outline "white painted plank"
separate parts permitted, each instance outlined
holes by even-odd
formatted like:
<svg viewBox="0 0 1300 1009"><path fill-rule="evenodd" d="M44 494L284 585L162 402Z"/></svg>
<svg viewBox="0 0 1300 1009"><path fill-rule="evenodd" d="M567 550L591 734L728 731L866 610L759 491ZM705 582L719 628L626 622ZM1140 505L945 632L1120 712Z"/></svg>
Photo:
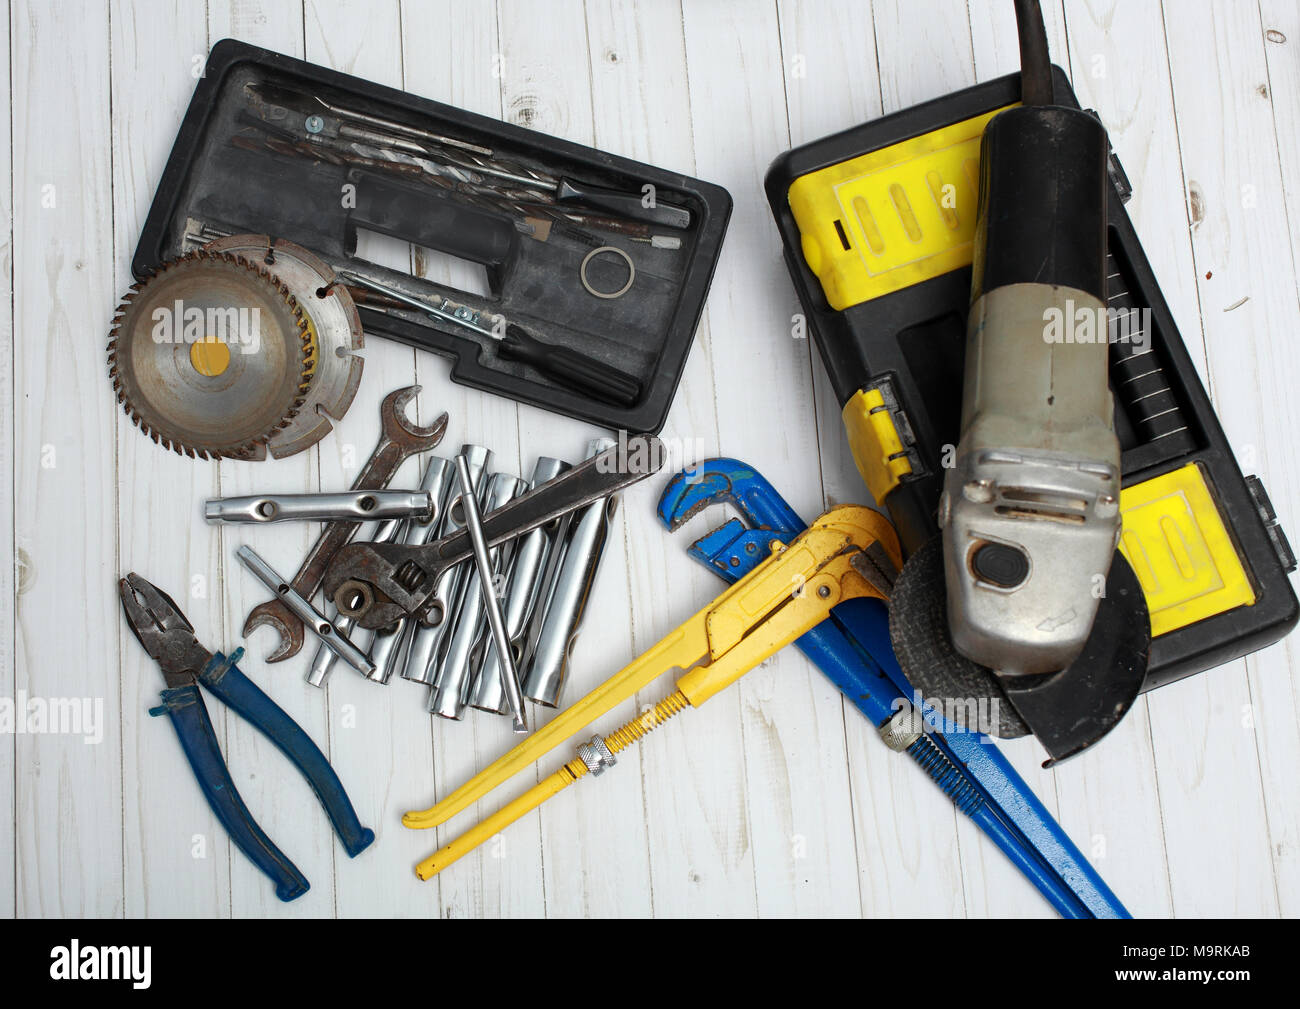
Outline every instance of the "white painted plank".
<svg viewBox="0 0 1300 1009"><path fill-rule="evenodd" d="M1297 296L1259 9L1197 3L1181 5L1177 17L1166 11L1165 25L1185 176L1199 190L1203 217L1191 234L1214 403L1242 467L1259 474L1276 500L1283 523L1294 528L1300 483L1295 470L1293 437L1300 424L1293 391L1300 378L1300 366L1293 349ZM1300 757L1295 724L1284 717L1289 696L1285 646L1251 656L1244 664L1234 663L1178 687L1199 704L1191 722L1151 700L1175 910L1180 915L1226 914L1275 915L1281 910L1266 805L1283 805L1283 822L1294 817L1295 789L1278 786L1278 759L1293 767ZM1259 761L1267 751L1273 775L1266 792ZM1162 784L1172 774L1185 786L1172 798ZM1252 703L1257 713L1253 726L1242 715ZM1225 868L1223 851L1232 851L1235 859ZM1177 842L1194 836L1195 845Z"/></svg>
<svg viewBox="0 0 1300 1009"><path fill-rule="evenodd" d="M1300 914L1300 803L1295 801L1294 776L1297 749L1296 734L1300 729L1300 697L1297 693L1294 674L1298 656L1290 639L1248 661L1256 720L1260 725L1258 740L1263 787L1266 800L1272 858L1277 882L1280 915L1288 918ZM1261 7L1269 90L1285 198L1284 207L1292 243L1292 272L1300 275L1300 221L1296 209L1296 197L1300 192L1300 110L1290 97L1300 92L1300 11L1294 4L1264 0ZM1284 458L1290 471L1294 457L1290 439L1283 443ZM1270 333L1269 340L1285 339L1284 333ZM1286 493L1277 487L1269 487L1274 494Z"/></svg>
<svg viewBox="0 0 1300 1009"><path fill-rule="evenodd" d="M427 689L400 679L399 673L378 698L369 690L357 702L385 717L392 727L391 785L383 790L385 842L385 871L399 889L398 907L408 914L498 914L493 900L482 906L483 877L468 872L469 858L457 868L464 888L450 896L447 876L425 884L414 881L413 865L437 848L436 832L410 831L399 824L402 811L427 807L443 778L443 765L464 759L464 768L452 785L473 771L474 712L467 714L465 723L447 723L426 713ZM495 10L488 4L454 7L450 5L405 5L402 14L402 77L393 82L389 74L378 79L439 100L493 114L499 109L499 85L491 74L491 52L495 51ZM449 414L448 432L438 453L450 458L465 442L483 443L494 450L493 468L518 472L514 405L450 384L448 362L432 354L417 353L413 363L423 390L418 403L419 420L427 424L443 410ZM352 743L377 782L386 771L383 749L375 750L373 738L366 734ZM443 262L417 263L417 272L453 286L464 280L465 272ZM538 913L525 903L520 913Z"/></svg>
<svg viewBox="0 0 1300 1009"><path fill-rule="evenodd" d="M164 684L158 664L129 635L123 635L122 676L122 767L125 826L125 912L128 916L153 915L211 916L228 912L230 844L197 785L168 721L147 716ZM128 2L112 5L113 205L115 288L119 294L131 285L130 263L158 181L206 55L208 26L202 9L170 9L139 19ZM118 526L122 572L135 571L175 597L208 648L224 649L221 596L214 572L219 559L217 538L201 523L198 501L217 492L218 465L183 457L144 438L120 410L116 417L119 497ZM207 704L219 734L226 719L222 704Z"/></svg>
<svg viewBox="0 0 1300 1009"><path fill-rule="evenodd" d="M100 705L104 741L92 746L71 733L16 736L18 913L25 916L116 916L122 914L122 785L120 777L121 702L117 660L123 632L113 589L116 572L114 405L105 373L104 330L114 296L111 221L104 211L111 205L108 14L104 6L16 4L12 11L13 219L15 375L14 483L15 535L23 581L15 602L16 690L34 698L88 698Z"/></svg>
<svg viewBox="0 0 1300 1009"><path fill-rule="evenodd" d="M1141 701L1117 732L1084 756L1047 773L1039 765L1045 755L1040 746L1028 740L1000 745L1087 858L1091 857L1122 901L1144 901L1130 910L1149 914L1154 905L1164 910L1165 878L1153 757L1149 745L1145 706ZM977 77L986 80L1020 69L1016 23L1011 4L971 5L971 34ZM1097 71L1105 81L1105 65L1094 58L1076 59L1066 44L1067 32L1060 4L1045 4L1044 14L1053 62L1063 67L1072 78ZM1119 50L1112 57L1131 76L1137 71L1160 80L1167 78L1161 53L1153 57L1151 48L1138 34L1112 33L1103 41ZM980 838L979 857L996 879L1005 879L1011 865L992 844ZM996 880L989 887L994 895L1006 892ZM1116 848L1128 856L1103 861ZM1088 108L1095 100L1081 93L1080 101ZM987 906L973 913L1005 913ZM1172 110L1167 97L1164 112L1172 121ZM1150 103L1149 115L1159 115L1160 108ZM1087 37L1087 24L1080 35Z"/></svg>
<svg viewBox="0 0 1300 1009"><path fill-rule="evenodd" d="M586 4L590 122L581 140L628 157L685 172L693 171L691 136L684 115L689 103L679 11L667 7L637 8L622 2ZM652 740L620 753L617 773L578 785L543 810L547 912L552 917L598 914L645 916L657 910L649 851L656 831L656 813L647 808L640 781L656 759ZM679 450L661 473L623 494L574 656L565 704L581 697L655 640L639 623L641 612L662 607L642 591L644 583L663 584L665 533L654 518L654 503L671 469L684 463ZM670 446L681 446L698 417L712 434L712 383L698 381L689 365L662 436ZM654 703L658 692L648 692L640 701L630 700L597 723L606 733L636 715L638 703ZM567 744L559 756L540 763L541 773L550 773L559 761L571 757L574 744ZM625 248L636 259L643 247L613 239L611 243ZM528 438L530 411L521 410L521 429ZM692 441L692 452L712 453L712 447L697 448ZM699 353L692 354L693 363L707 365ZM599 836L599 846L583 841ZM593 735L584 730L574 742Z"/></svg>
<svg viewBox="0 0 1300 1009"><path fill-rule="evenodd" d="M984 81L1008 74L1020 72L1020 62L1017 25L1013 3L968 3L969 31L977 80ZM1051 59L1070 75L1072 70L1067 42L1065 21L1061 0L1044 0L1041 4Z"/></svg>
<svg viewBox="0 0 1300 1009"><path fill-rule="evenodd" d="M210 45L228 37L301 58L303 47L303 8L301 4L276 0L209 0L207 5Z"/></svg>
<svg viewBox="0 0 1300 1009"><path fill-rule="evenodd" d="M498 12L492 3L408 5L403 8L407 90L496 118L501 114L501 44L497 36ZM420 884L424 899L447 916L539 915L543 912L542 857L534 825L521 824L497 843L468 857L431 883ZM451 383L449 361L436 355L420 352L417 361L425 414L446 410L451 416L443 455L452 456L467 442L492 449L491 471L527 476L534 460L521 457L518 412L513 402ZM433 764L407 783L397 815L404 810L425 808L516 743L509 719L469 709L459 722L421 714L426 749L432 740ZM509 795L504 792L500 800L487 800L446 827L433 831L402 830L414 855L403 871L501 804ZM465 265L452 262L420 262L417 271L433 280L473 294ZM429 691L403 682L400 706L424 713ZM437 38L435 58L427 59L426 40Z"/></svg>
<svg viewBox="0 0 1300 1009"><path fill-rule="evenodd" d="M265 880L238 851L232 851L230 895L231 914L236 917L329 916L337 912L334 871L348 862L320 805L302 775L265 738L239 718L227 719L225 750L231 774L259 824L311 882L311 891L288 906L281 903ZM248 612L268 597L266 590L240 563L234 553L243 544L250 545L286 578L291 578L319 532L316 525L295 523L262 527L216 527L227 642L247 648L240 668L293 717L330 758L327 701L304 684L302 678L315 646L310 633L299 657L272 665L263 661L274 645L274 631L264 628L245 640L241 632ZM303 12L295 5L222 3L209 12L209 36L214 42L229 33L300 58L303 54ZM318 447L289 458L255 463L228 461L221 462L221 494L231 496L278 490L285 493L318 490L321 484L318 468L322 449ZM357 776L337 771L360 813ZM362 462L369 449L358 447Z"/></svg>
<svg viewBox="0 0 1300 1009"><path fill-rule="evenodd" d="M0 380L0 473L8 477L7 491L0 498L0 529L12 530L14 526L14 450L15 390L13 329L12 242L12 159L10 106L0 102L0 220L0 301L8 310L0 309L0 359L10 365ZM15 868L16 848L15 768L17 735L0 740L0 820L8 826L0 835L0 917L15 917L17 908ZM12 699L15 694L15 606L11 605L0 635L0 696ZM8 535L0 543L0 598L15 602L14 536ZM10 79L9 23L7 16L0 25L0 67L6 80Z"/></svg>
<svg viewBox="0 0 1300 1009"><path fill-rule="evenodd" d="M719 368L716 388L719 440L725 452L760 467L799 512L812 517L822 504L810 358L807 342L790 337L788 280L763 195L762 179L768 165L789 143L776 10L724 9L706 3L685 6L687 52L697 164L701 175L727 185L737 205L715 279L710 310L712 345ZM762 915L858 914L858 893L842 884L847 866L854 864L854 840L842 704L798 652L789 649L742 679L737 689L742 727L732 746L739 746L745 793L749 852L739 847L730 853L738 866L752 860L756 908ZM724 717L709 711L714 724L701 730L692 725L691 742L708 732L711 747L722 745ZM763 410L755 410L755 389L768 389ZM714 700L714 705L731 705L730 692ZM731 823L714 815L714 832Z"/></svg>
<svg viewBox="0 0 1300 1009"><path fill-rule="evenodd" d="M1127 208L1194 362L1203 368L1204 352L1194 282L1173 105L1160 9L1153 4L1070 5L1067 10L1073 85L1081 105L1098 111L1135 191ZM1120 728L1090 753L1056 770L1063 822L1132 912L1143 917L1172 913L1160 802L1166 783L1156 777L1150 712L1152 705L1177 706L1179 697L1162 691L1141 698Z"/></svg>
<svg viewBox="0 0 1300 1009"><path fill-rule="evenodd" d="M954 813L950 802L925 782L924 774L907 759L893 755L882 744L874 727L853 707L842 701L855 829L856 863L864 915L962 915L963 892ZM783 59L792 144L800 145L880 116L881 104L875 35L860 5L842 2L782 4L780 8ZM850 455L837 402L816 349L810 347L815 374L819 447L826 507L841 503L873 504ZM852 30L827 34L827 24L852 26ZM813 680L822 690L835 691L827 679ZM790 289L791 314L800 310Z"/></svg>
<svg viewBox="0 0 1300 1009"><path fill-rule="evenodd" d="M915 2L889 2L872 5L883 110L891 113L975 84L970 27L965 6L957 0L919 0Z"/></svg>
<svg viewBox="0 0 1300 1009"><path fill-rule="evenodd" d="M300 774L258 733L235 716L228 719L221 743L233 778L256 820L307 876L314 889L287 909L276 900L266 880L236 848L229 847L228 913L238 917L277 914L326 914L332 912L332 834L327 820ZM219 585L223 617L223 642L227 651L242 645L246 650L239 667L296 719L329 757L324 718L304 695L299 660L269 666L262 659L272 648L273 632L264 630L245 640L241 633L247 612L266 598L265 591L243 568L234 555L237 547L246 542L290 577L315 536L314 525L237 529L214 527L207 532L216 545L209 583ZM208 4L208 40L234 38L301 58L303 52L303 17L301 5L254 0L216 0ZM254 464L224 461L219 464L219 494L231 496L274 489L285 493L317 490L317 448L287 459ZM305 857L308 835L314 839L310 860Z"/></svg>

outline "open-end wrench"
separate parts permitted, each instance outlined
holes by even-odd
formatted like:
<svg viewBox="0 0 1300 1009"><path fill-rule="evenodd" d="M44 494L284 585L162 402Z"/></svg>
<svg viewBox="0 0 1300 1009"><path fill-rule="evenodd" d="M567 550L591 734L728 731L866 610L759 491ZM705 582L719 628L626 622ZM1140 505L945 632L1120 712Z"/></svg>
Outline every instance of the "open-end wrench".
<svg viewBox="0 0 1300 1009"><path fill-rule="evenodd" d="M416 385L394 391L385 397L380 407L381 433L377 446L352 485L353 490L378 490L386 486L406 459L415 454L433 449L441 442L448 420L444 412L428 427L415 426L406 417L405 408L421 389ZM327 524L291 582L291 588L309 601L320 587L331 559L349 541L362 523L352 521L335 521ZM281 644L267 657L266 662L282 661L297 654L304 645L304 624L281 599L273 599L258 605L249 614L243 629L245 638L265 623L276 629Z"/></svg>
<svg viewBox="0 0 1300 1009"><path fill-rule="evenodd" d="M887 613L878 599L849 599L833 609L831 617L800 637L796 643L866 717L879 727L887 745L906 752L921 764L951 799L985 831L1064 917L1128 917L1127 911L988 736L950 725L923 704L921 713L900 707L899 697L911 704L917 695L897 664L890 642ZM660 499L658 515L673 530L710 505L730 502L744 517L745 523L733 519L692 545L688 552L732 583L771 554L773 542L789 543L806 525L762 475L742 462L725 458L706 460L673 477ZM940 727L920 734L899 730L898 714L904 710Z"/></svg>

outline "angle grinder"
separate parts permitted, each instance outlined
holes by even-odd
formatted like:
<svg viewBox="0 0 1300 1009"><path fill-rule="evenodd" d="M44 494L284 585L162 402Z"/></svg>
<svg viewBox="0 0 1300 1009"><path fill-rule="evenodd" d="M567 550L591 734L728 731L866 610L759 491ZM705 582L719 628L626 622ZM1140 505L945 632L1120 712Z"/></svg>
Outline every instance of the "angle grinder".
<svg viewBox="0 0 1300 1009"><path fill-rule="evenodd" d="M1120 532L1120 451L1108 378L1109 320L1106 302L1107 133L1094 115L1053 103L1052 75L1041 11L1036 0L1016 0L1020 36L1022 103L991 118L982 136L971 301L967 332L960 443L945 476L938 517L942 532L908 559L891 600L891 635L902 668L926 697L967 723L972 701L989 703L977 728L1008 737L1032 732L1049 752L1048 765L1084 750L1113 728L1133 704L1146 674L1151 624L1138 578L1116 549Z"/></svg>

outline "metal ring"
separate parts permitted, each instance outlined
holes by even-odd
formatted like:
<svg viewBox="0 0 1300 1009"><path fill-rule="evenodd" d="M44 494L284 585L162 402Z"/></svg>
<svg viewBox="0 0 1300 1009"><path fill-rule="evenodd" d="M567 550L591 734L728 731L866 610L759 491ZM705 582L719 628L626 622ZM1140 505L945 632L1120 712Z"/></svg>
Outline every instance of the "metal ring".
<svg viewBox="0 0 1300 1009"><path fill-rule="evenodd" d="M616 299L624 295L631 287L635 278L635 267L633 261L627 252L617 247L607 245L593 249L584 257L580 269L580 279L585 290L594 296L603 299ZM602 292L593 287L588 278L587 273L588 267L593 258L604 253L613 253L622 258L626 264L629 272L628 278L622 287L613 292Z"/></svg>

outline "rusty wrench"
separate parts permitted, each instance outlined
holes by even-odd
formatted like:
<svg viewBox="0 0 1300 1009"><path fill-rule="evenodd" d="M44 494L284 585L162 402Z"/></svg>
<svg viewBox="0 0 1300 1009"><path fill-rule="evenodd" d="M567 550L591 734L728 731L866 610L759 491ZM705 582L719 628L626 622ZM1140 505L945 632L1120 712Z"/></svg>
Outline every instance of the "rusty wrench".
<svg viewBox="0 0 1300 1009"><path fill-rule="evenodd" d="M412 425L406 416L405 407L421 389L416 385L394 391L385 397L380 406L381 434L377 446L352 485L353 490L377 490L386 486L406 459L415 454L435 448L441 441L449 419L444 412L428 428ZM319 538L300 566L291 584L295 591L310 600L320 588L328 566L335 553L349 541L362 523L340 520L326 524ZM281 643L265 660L270 663L285 660L297 654L304 645L304 624L279 598L260 603L250 612L243 629L245 638L264 623L275 627Z"/></svg>

